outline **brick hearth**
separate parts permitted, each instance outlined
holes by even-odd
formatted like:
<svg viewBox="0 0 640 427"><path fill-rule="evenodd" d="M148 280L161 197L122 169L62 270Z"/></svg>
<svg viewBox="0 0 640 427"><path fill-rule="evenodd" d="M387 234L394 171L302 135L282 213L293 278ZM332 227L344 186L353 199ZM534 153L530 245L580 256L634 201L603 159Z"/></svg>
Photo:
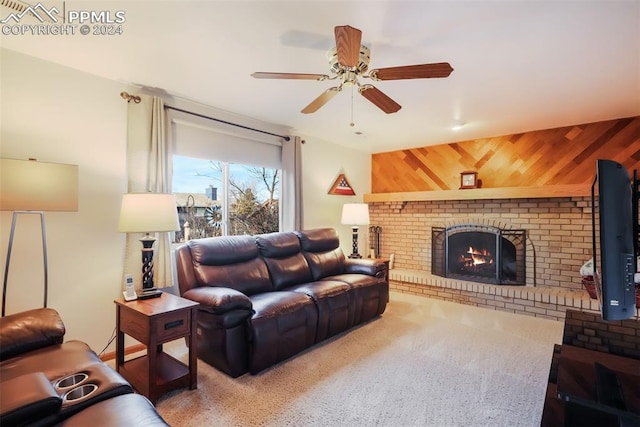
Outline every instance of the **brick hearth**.
<svg viewBox="0 0 640 427"><path fill-rule="evenodd" d="M557 320L564 320L566 309L571 308L595 313L599 311L598 301L590 298L584 290L574 290L557 287L533 287L493 285L458 281L409 270L392 269L390 273L390 289L400 292L407 293L469 305L520 314Z"/></svg>
<svg viewBox="0 0 640 427"><path fill-rule="evenodd" d="M394 266L390 273L391 289L466 304L563 321L567 308L598 312L598 302L590 298L581 285L580 268L591 256L591 219L590 200L586 197L565 197L557 198L445 201L370 202L371 225L382 226L380 254L386 258L394 253ZM458 281L431 275L431 228L463 223L472 223L497 226L508 229L527 229L527 247L526 286L501 286Z"/></svg>

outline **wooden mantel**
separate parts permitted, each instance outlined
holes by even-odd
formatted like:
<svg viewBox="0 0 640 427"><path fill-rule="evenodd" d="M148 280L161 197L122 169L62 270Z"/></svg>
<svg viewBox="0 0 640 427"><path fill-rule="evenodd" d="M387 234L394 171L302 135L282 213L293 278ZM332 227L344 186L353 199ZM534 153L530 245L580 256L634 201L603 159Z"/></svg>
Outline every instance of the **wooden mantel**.
<svg viewBox="0 0 640 427"><path fill-rule="evenodd" d="M591 192L591 185L579 184L581 185L552 185L532 187L511 187L483 188L454 190L432 191L401 192L389 193L371 193L365 194L363 198L365 203L386 202L419 201L446 200L471 200L504 199L541 198L574 197L579 197L590 196Z"/></svg>

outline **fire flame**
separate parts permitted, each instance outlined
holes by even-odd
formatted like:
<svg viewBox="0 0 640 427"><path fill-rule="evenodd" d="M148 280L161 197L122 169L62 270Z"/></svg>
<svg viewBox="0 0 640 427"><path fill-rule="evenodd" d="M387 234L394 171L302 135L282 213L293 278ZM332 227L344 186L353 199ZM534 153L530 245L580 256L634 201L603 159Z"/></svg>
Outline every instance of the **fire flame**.
<svg viewBox="0 0 640 427"><path fill-rule="evenodd" d="M482 264L487 264L485 263L493 264L493 258L491 253L486 249L479 250L475 250L473 247L469 247L467 253L471 255L471 258L474 266Z"/></svg>

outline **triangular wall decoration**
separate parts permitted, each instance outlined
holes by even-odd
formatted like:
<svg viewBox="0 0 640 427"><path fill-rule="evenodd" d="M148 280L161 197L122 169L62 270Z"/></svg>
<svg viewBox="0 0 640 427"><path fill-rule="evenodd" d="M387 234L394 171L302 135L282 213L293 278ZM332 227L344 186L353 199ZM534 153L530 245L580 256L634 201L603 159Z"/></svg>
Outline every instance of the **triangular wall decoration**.
<svg viewBox="0 0 640 427"><path fill-rule="evenodd" d="M355 195L355 193L348 181L345 174L340 174L335 181L328 193L328 194L339 195Z"/></svg>

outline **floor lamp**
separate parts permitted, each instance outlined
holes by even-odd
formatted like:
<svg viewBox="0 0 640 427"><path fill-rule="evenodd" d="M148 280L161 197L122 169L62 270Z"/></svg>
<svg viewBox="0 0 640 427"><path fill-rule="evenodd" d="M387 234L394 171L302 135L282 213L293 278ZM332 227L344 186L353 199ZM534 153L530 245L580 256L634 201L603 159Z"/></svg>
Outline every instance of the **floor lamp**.
<svg viewBox="0 0 640 427"><path fill-rule="evenodd" d="M349 203L343 205L341 221L342 224L352 226L352 249L353 251L349 258L363 258L358 252L358 230L360 225L369 225L369 214L368 205L365 203Z"/></svg>
<svg viewBox="0 0 640 427"><path fill-rule="evenodd" d="M126 233L146 233L140 240L142 244L142 290L136 294L141 299L157 297L161 295L161 291L155 289L153 278L153 256L154 252L153 245L156 239L149 233L177 231L180 229L179 225L176 200L174 194L156 193L131 193L123 195L119 225L119 231Z"/></svg>
<svg viewBox="0 0 640 427"><path fill-rule="evenodd" d="M73 165L39 162L35 160L22 160L1 158L0 163L0 210L5 211L13 211L12 221L3 282L2 303L2 317L6 314L6 295L12 250L18 216L24 214L38 215L40 219L42 240L44 277L44 301L43 306L47 308L48 292L48 275L46 233L44 212L53 211L59 211L74 212L78 210L78 167Z"/></svg>

